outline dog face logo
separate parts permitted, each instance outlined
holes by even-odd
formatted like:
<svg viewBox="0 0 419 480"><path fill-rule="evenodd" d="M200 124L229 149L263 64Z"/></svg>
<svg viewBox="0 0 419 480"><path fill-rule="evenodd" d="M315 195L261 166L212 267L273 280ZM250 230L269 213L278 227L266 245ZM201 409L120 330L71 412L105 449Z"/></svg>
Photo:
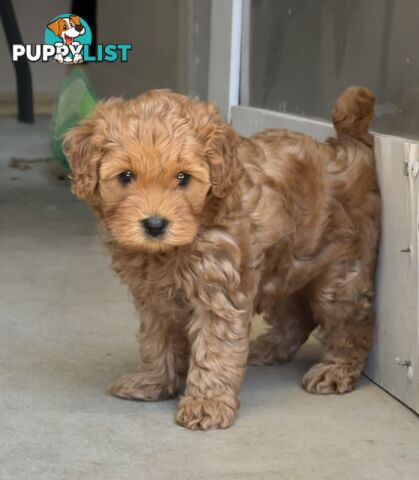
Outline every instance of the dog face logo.
<svg viewBox="0 0 419 480"><path fill-rule="evenodd" d="M85 28L81 24L80 17L76 16L71 16L67 18L59 18L53 22L48 25L48 28L57 36L61 38L66 45L72 44L74 39L79 36L85 34Z"/></svg>
<svg viewBox="0 0 419 480"><path fill-rule="evenodd" d="M90 29L85 21L79 16L71 14L67 14L55 18L48 24L45 34L45 43L57 46L57 52L54 59L60 63L83 63L83 45L90 45L91 41L91 34Z"/></svg>

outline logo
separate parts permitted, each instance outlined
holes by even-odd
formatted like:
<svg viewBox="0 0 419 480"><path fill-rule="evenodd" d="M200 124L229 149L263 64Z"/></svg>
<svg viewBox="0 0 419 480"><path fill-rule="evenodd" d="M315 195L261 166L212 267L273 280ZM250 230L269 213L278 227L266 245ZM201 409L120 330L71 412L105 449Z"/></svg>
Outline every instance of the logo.
<svg viewBox="0 0 419 480"><path fill-rule="evenodd" d="M97 45L94 52L91 46L92 42L92 34L90 28L84 19L74 14L62 14L52 19L48 24L45 30L44 38L45 44L14 44L12 50L12 59L15 63L20 57L25 56L30 62L48 62L51 58L57 62L67 64L79 64L85 62L114 62L119 61L124 62L128 62L128 53L132 48L132 44L115 44Z"/></svg>

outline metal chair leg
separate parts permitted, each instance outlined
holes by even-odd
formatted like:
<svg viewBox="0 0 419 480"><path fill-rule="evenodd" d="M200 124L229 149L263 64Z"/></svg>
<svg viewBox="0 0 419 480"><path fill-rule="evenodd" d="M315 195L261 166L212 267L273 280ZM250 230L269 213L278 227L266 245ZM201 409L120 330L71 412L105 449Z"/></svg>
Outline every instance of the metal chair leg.
<svg viewBox="0 0 419 480"><path fill-rule="evenodd" d="M22 56L17 62L13 62L15 70L17 86L18 110L18 121L26 123L33 123L34 119L33 108L33 96L31 72L28 60ZM5 33L11 57L12 59L12 48L13 44L23 44L23 42L11 0L0 0L0 15Z"/></svg>

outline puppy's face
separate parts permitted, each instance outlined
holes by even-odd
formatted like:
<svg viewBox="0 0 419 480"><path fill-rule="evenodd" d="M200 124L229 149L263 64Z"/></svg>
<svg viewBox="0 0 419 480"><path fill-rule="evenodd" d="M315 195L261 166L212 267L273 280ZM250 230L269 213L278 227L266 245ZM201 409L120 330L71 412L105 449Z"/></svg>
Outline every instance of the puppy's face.
<svg viewBox="0 0 419 480"><path fill-rule="evenodd" d="M57 36L61 38L66 45L70 45L72 43L73 39L85 33L85 30L81 23L79 16L71 16L64 18L59 18L53 22L48 25L48 28Z"/></svg>
<svg viewBox="0 0 419 480"><path fill-rule="evenodd" d="M126 133L117 136L114 143L106 147L99 168L99 181L98 192L101 198L105 225L110 231L117 242L129 247L139 247L151 250L163 250L169 247L183 245L192 242L198 230L199 215L203 208L210 185L209 168L202 155L202 147L195 137L185 132L181 142L162 133L152 141L140 140L126 137Z"/></svg>
<svg viewBox="0 0 419 480"><path fill-rule="evenodd" d="M197 234L205 206L211 196L223 196L230 187L228 174L230 149L235 140L235 134L222 120L213 106L202 102L194 102L185 97L164 91L152 91L132 101L112 100L99 104L90 118L67 134L65 140L65 150L72 168L73 191L91 204L116 242L125 247L156 252L191 243Z"/></svg>

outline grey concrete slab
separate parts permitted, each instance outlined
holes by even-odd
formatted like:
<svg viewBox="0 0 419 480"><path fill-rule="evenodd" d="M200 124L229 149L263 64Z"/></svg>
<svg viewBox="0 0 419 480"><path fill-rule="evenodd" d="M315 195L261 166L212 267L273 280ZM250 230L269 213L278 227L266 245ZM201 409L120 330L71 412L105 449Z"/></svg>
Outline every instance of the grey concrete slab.
<svg viewBox="0 0 419 480"><path fill-rule="evenodd" d="M12 120L0 120L0 455L0 480L71 480L180 479L275 480L324 479L413 480L419 477L419 418L364 377L355 392L344 396L319 397L306 394L300 387L301 374L321 355L317 344L307 345L292 363L276 367L253 367L248 369L241 396L242 405L236 424L227 431L190 432L174 424L175 401L155 403L136 403L113 398L106 394L107 386L121 374L135 368L137 359L136 331L137 321L127 294L109 269L109 259L103 254L93 217L90 212L71 195L68 183L58 178L63 172L52 162L34 162L28 170L20 171L8 166L10 156L37 158L50 156L46 135L48 122L44 120L33 127L18 125Z"/></svg>

